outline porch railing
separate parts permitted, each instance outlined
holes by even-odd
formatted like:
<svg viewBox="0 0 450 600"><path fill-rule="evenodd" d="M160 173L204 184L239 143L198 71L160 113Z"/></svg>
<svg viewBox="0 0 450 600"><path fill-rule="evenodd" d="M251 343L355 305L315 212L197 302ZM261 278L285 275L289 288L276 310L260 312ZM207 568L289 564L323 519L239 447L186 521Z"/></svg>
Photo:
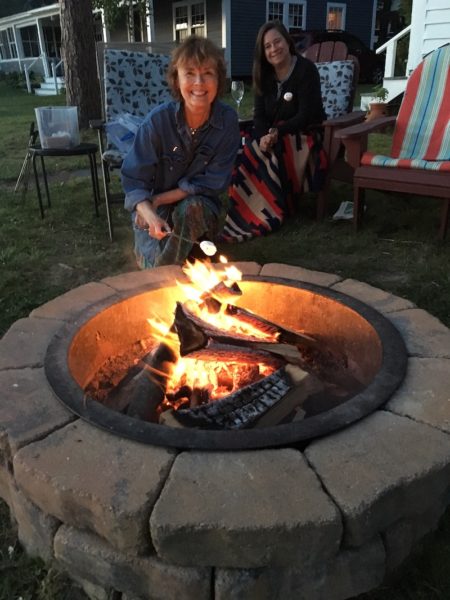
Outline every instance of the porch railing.
<svg viewBox="0 0 450 600"><path fill-rule="evenodd" d="M42 53L30 63L26 64L24 64L24 72L26 83L28 93L32 94L32 90L29 72L30 70L37 61L42 60L43 64L47 59L46 54Z"/></svg>
<svg viewBox="0 0 450 600"><path fill-rule="evenodd" d="M56 65L53 61L51 64L52 74L54 82L56 94L60 93L59 92L59 87L58 80L56 72L59 66L60 67L63 63L63 59L61 59Z"/></svg>
<svg viewBox="0 0 450 600"><path fill-rule="evenodd" d="M374 51L378 54L381 54L382 52L386 52L385 68L384 73L384 78L390 78L394 77L395 73L395 69L397 50L397 45L399 40L403 38L410 33L411 29L411 25L409 25ZM408 76L407 68L405 64L405 71L404 76Z"/></svg>

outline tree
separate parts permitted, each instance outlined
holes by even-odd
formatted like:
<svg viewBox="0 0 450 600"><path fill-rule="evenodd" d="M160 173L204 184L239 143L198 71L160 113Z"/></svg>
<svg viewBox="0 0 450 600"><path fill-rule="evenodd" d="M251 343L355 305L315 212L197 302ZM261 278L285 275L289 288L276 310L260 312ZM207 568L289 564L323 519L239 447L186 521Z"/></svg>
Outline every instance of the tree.
<svg viewBox="0 0 450 600"><path fill-rule="evenodd" d="M99 82L97 77L95 44L92 0L60 0L61 9L62 54L64 58L67 105L78 106L80 127L84 128L88 127L90 119L100 118L101 114Z"/></svg>
<svg viewBox="0 0 450 600"><path fill-rule="evenodd" d="M136 9L140 12L141 17L145 19L148 15L152 13L153 7L153 0L93 0L94 8L103 9L107 26L113 29L117 22L119 22L123 19L124 11L128 12L129 23L132 25L133 19L133 13ZM130 41L134 41L132 38Z"/></svg>

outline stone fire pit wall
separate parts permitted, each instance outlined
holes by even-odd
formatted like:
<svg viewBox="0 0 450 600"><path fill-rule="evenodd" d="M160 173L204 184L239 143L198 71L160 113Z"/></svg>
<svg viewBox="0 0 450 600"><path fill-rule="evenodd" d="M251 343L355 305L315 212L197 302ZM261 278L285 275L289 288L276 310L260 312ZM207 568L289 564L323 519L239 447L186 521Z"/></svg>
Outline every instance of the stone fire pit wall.
<svg viewBox="0 0 450 600"><path fill-rule="evenodd" d="M34 310L28 318L16 321L0 342L0 496L7 502L18 525L19 537L29 554L58 562L95 600L105 600L112 589L123 593L123 599L200 600L271 600L276 597L291 600L343 600L377 587L409 554L414 544L434 527L450 502L450 331L434 317L407 301L361 282L281 264L236 263L244 274L279 277L329 287L361 300L384 314L400 331L408 349L408 370L403 385L385 406L350 427L310 443L305 450L282 449L230 452L179 451L141 444L109 434L75 417L55 397L42 369L48 344L61 325L100 300L116 300L148 284L182 277L179 267L165 267L145 272L128 273L79 287Z"/></svg>

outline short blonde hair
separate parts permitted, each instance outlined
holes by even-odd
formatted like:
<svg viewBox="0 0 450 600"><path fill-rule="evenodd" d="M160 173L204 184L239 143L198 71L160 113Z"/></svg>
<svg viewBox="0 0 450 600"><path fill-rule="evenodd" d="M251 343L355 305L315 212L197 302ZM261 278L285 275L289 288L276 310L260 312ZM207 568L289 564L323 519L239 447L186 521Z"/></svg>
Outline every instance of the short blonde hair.
<svg viewBox="0 0 450 600"><path fill-rule="evenodd" d="M226 65L222 50L215 45L212 41L207 38L191 35L173 50L167 75L167 79L173 96L176 100L181 100L180 90L178 80L178 69L180 65L191 62L197 65L201 65L207 62L212 62L217 72L218 84L218 95L219 97L224 93L226 80Z"/></svg>

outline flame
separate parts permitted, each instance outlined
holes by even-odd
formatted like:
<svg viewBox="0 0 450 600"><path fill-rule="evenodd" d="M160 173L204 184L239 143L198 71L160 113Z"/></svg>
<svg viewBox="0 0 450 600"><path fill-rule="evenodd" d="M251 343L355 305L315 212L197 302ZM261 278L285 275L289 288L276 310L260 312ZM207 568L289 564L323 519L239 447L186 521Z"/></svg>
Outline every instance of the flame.
<svg viewBox="0 0 450 600"><path fill-rule="evenodd" d="M273 340L274 336L251 325L241 322L224 312L227 305L234 304L240 295L233 288L242 278L242 274L235 266L227 264L227 258L220 256L221 265L213 265L208 261L197 260L193 263L186 263L182 268L189 281L188 283L177 281L180 302L185 303L191 312L215 328L243 336L261 339L263 341ZM167 383L167 392L169 396L186 386L192 390L206 390L209 400L217 399L232 393L241 387L245 374L250 368L247 364L197 359L180 356L179 339L171 329L172 323L166 322L158 316L148 319L155 341L167 343L177 355L177 361ZM257 379L263 377L273 372L273 367L263 364L251 367ZM204 298L214 298L219 301L214 305L220 307L217 312L211 312ZM182 399L172 404L176 406L187 399Z"/></svg>

